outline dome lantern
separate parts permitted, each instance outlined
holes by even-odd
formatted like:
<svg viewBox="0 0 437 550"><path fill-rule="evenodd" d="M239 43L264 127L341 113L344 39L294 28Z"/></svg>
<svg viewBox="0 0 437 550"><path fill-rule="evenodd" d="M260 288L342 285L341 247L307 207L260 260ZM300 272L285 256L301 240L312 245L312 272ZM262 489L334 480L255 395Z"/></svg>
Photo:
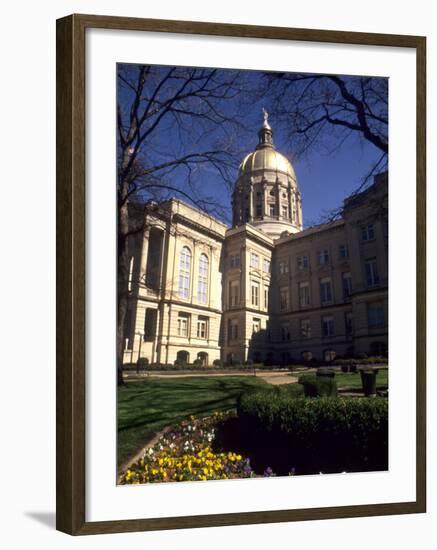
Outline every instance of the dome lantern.
<svg viewBox="0 0 437 550"><path fill-rule="evenodd" d="M268 113L263 107L263 124L261 128L258 133L259 137L259 143L257 149L264 147L273 147L272 130L268 122Z"/></svg>

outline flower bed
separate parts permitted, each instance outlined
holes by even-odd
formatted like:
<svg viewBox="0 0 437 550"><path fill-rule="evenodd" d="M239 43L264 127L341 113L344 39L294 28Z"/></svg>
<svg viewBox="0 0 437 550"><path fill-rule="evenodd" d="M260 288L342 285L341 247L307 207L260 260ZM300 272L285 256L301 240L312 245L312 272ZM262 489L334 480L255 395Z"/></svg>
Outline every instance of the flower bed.
<svg viewBox="0 0 437 550"><path fill-rule="evenodd" d="M185 421L162 436L153 446L146 450L142 458L128 468L121 478L120 484L137 484L159 482L230 479L254 477L254 473L250 465L250 460L234 452L216 452L212 447L218 425L230 417L230 413L216 413L210 417L199 419L191 417L189 421Z"/></svg>

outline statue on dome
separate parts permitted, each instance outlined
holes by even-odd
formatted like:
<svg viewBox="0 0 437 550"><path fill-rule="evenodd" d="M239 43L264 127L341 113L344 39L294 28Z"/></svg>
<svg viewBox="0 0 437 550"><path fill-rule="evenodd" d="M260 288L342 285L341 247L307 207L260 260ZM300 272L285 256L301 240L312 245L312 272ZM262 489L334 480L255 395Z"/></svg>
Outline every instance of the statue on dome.
<svg viewBox="0 0 437 550"><path fill-rule="evenodd" d="M269 114L265 108L263 106L262 110L263 114L263 126L264 128L271 129L271 128L269 124L268 119Z"/></svg>

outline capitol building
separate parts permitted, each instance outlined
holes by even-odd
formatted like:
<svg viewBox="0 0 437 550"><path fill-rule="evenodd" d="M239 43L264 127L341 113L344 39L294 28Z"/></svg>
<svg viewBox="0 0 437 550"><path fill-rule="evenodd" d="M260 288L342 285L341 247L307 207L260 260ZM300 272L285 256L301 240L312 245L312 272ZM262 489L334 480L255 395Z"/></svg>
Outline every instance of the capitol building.
<svg viewBox="0 0 437 550"><path fill-rule="evenodd" d="M294 169L290 161L276 149L266 112L256 148L241 161L232 197L232 227L180 200L170 199L146 210L144 231L132 237L130 242L129 303L125 325L124 364L135 363L139 357L146 357L150 363L172 364L177 360L209 366L218 358L224 363L253 362L281 365L315 358L328 361L341 356L379 355L388 353L388 196L387 172L376 176L371 187L344 200L341 217L332 222L303 229L302 199Z"/></svg>

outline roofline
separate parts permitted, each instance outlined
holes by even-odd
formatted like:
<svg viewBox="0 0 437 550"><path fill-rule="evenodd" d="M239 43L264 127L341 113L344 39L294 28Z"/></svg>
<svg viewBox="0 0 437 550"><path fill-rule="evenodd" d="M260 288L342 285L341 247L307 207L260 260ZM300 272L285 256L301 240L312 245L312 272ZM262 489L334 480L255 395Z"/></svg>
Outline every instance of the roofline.
<svg viewBox="0 0 437 550"><path fill-rule="evenodd" d="M302 239L319 233L323 231L327 231L335 229L345 225L345 221L342 217L341 219L336 220L307 228L303 230L280 238L275 241L275 245L285 244L286 243L293 240Z"/></svg>
<svg viewBox="0 0 437 550"><path fill-rule="evenodd" d="M172 203L177 203L189 208L194 211L204 216L212 219L216 223L220 225L227 230L230 226L220 220L211 214L182 200L172 197L168 199L157 204L162 207L167 204Z"/></svg>

